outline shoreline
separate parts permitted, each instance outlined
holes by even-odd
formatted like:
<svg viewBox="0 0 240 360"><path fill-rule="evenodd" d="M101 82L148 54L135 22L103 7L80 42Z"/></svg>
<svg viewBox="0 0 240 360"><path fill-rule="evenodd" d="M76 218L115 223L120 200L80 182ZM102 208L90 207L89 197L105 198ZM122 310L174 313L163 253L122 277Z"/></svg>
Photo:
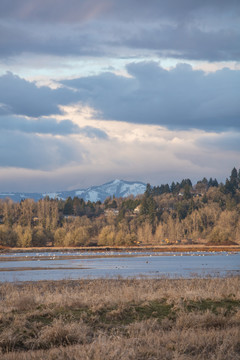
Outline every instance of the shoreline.
<svg viewBox="0 0 240 360"><path fill-rule="evenodd" d="M34 252L42 252L40 253L49 252L76 252L80 251L85 252L91 252L122 251L131 251L142 252L146 251L159 252L196 252L200 251L209 252L240 252L240 245L207 245L196 244L192 245L162 245L156 246L152 245L138 246L127 246L129 247L121 246L117 246L81 247L41 247L19 248L0 248L0 253L4 254L9 253L18 253L25 252L23 253Z"/></svg>

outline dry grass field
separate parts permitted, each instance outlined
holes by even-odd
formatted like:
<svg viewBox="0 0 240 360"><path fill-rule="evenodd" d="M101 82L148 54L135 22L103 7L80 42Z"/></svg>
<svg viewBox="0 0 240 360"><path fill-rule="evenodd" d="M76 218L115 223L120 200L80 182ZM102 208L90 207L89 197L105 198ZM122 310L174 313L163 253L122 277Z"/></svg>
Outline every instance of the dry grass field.
<svg viewBox="0 0 240 360"><path fill-rule="evenodd" d="M114 360L182 359L235 360L240 359L240 277L231 278L187 279L148 279L130 280L116 279L88 280L28 283L15 284L5 283L0 284L0 359L5 360Z"/></svg>
<svg viewBox="0 0 240 360"><path fill-rule="evenodd" d="M95 251L99 252L103 251L103 252L111 250L112 251L145 251L168 252L192 252L196 251L219 252L224 252L222 251L231 252L240 252L240 245L208 245L198 243L200 244L184 245L178 245L174 244L168 245L155 245L123 246L111 246L83 247L85 246L77 247L23 247L19 248L13 247L4 247L0 245L0 252L14 253L19 252L47 252L54 251L52 252L63 251L82 251L91 252Z"/></svg>

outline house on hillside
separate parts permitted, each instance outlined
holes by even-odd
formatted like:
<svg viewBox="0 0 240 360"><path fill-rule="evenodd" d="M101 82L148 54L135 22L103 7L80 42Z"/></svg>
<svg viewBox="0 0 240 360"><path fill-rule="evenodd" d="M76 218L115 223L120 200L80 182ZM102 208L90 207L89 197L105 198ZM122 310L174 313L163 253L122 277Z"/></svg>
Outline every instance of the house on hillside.
<svg viewBox="0 0 240 360"><path fill-rule="evenodd" d="M136 215L138 215L140 213L141 209L141 204L139 205L134 209L133 213Z"/></svg>
<svg viewBox="0 0 240 360"><path fill-rule="evenodd" d="M111 209L107 209L104 211L104 215L107 216L109 216L114 215L112 216L117 216L119 215L119 211L118 209L110 208Z"/></svg>
<svg viewBox="0 0 240 360"><path fill-rule="evenodd" d="M63 215L63 218L68 221L71 221L77 218L77 216L75 215Z"/></svg>

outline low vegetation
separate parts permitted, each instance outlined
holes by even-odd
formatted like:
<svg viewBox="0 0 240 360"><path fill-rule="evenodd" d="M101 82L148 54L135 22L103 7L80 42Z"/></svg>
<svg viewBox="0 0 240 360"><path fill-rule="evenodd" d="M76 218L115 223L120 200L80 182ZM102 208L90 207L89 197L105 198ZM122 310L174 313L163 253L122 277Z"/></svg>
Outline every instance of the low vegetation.
<svg viewBox="0 0 240 360"><path fill-rule="evenodd" d="M135 198L131 197L124 199L107 198L104 203L85 201L76 197L74 199L68 198L66 201L46 198L35 203L32 199L27 199L17 204L9 200L0 200L0 246L13 247L42 247L46 246L65 247L94 246L126 246L180 244L189 243L217 245L223 245L240 244L240 173L235 167L224 184L218 184L217 180L203 178L194 187L189 179L185 179L180 183L175 183L152 187L149 183L144 194Z"/></svg>
<svg viewBox="0 0 240 360"><path fill-rule="evenodd" d="M0 287L0 356L2 360L48 360L59 359L80 360L119 359L123 360L172 359L208 359L228 360L240 358L240 277L231 278L187 279L141 279L91 280L27 283L18 284L2 283Z"/></svg>

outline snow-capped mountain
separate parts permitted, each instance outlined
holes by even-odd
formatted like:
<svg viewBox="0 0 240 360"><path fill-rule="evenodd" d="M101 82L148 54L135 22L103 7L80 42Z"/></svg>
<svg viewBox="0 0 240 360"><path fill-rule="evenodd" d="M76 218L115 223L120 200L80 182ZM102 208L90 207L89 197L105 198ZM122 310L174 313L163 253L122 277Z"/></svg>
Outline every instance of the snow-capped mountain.
<svg viewBox="0 0 240 360"><path fill-rule="evenodd" d="M108 197L114 195L116 198L121 197L126 197L130 195L136 196L144 193L146 188L146 184L139 182L132 182L120 180L115 180L99 186L93 186L86 189L81 189L69 191L65 191L46 193L5 193L0 193L0 199L9 198L14 201L18 202L27 198L31 198L37 201L48 196L51 198L56 198L65 200L69 197L73 198L76 196L82 198L86 201L90 200L91 202L95 202L99 200L102 202Z"/></svg>

